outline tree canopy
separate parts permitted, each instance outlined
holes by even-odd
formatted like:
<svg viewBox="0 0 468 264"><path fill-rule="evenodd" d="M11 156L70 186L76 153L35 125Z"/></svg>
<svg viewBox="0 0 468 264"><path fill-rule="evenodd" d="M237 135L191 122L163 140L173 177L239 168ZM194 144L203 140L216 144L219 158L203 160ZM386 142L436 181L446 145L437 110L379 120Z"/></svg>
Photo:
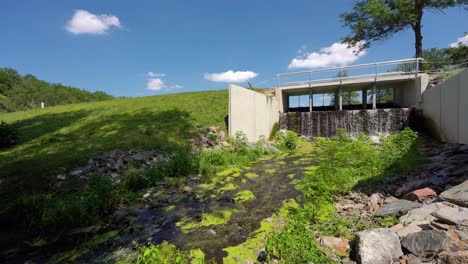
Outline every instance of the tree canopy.
<svg viewBox="0 0 468 264"><path fill-rule="evenodd" d="M48 106L77 103L82 102L100 101L113 98L113 97L101 91L91 92L60 84L49 83L38 79L34 76L30 74L22 76L14 69L6 68L0 68L0 112L10 112L14 111L32 109L40 107L42 101Z"/></svg>
<svg viewBox="0 0 468 264"><path fill-rule="evenodd" d="M415 37L415 53L416 57L422 57L422 42L423 37L421 30L422 26L421 22L425 10L431 10L443 12L443 10L450 7L461 6L466 8L468 4L468 0L359 0L354 6L352 12L346 12L341 14L341 20L344 25L350 28L352 33L343 39L343 42L353 46L358 46L358 52L371 46L374 42L387 39L391 37L396 33L410 28L414 31Z"/></svg>

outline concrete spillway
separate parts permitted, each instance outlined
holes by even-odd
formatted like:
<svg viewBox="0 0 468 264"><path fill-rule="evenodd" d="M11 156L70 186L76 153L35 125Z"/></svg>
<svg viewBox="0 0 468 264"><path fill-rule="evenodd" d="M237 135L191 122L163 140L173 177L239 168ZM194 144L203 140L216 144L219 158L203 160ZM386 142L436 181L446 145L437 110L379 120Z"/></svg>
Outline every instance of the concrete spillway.
<svg viewBox="0 0 468 264"><path fill-rule="evenodd" d="M338 129L342 128L352 135L356 135L360 133L371 135L378 135L395 133L408 126L410 117L411 109L407 108L395 108L391 109L361 110L332 111L298 112L282 113L280 117L280 128L294 131L303 136L310 137L333 137L336 133Z"/></svg>

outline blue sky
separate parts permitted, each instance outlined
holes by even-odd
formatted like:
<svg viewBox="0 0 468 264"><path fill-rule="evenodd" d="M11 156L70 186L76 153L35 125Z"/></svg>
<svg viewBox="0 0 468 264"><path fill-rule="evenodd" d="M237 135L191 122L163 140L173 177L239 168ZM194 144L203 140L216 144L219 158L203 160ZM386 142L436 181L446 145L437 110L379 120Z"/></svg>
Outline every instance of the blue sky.
<svg viewBox="0 0 468 264"><path fill-rule="evenodd" d="M21 74L30 73L48 82L58 82L88 90L101 90L117 96L141 96L166 93L204 90L225 89L230 81L245 86L247 78L255 86L266 87L275 85L274 74L303 69L298 67L318 67L316 59L327 62L323 66L354 63L363 63L412 57L414 53L414 42L412 30L401 32L388 41L377 43L356 60L340 48L338 42L349 32L339 24L339 13L351 10L354 0L309 1L241 0L236 1L216 0L183 1L173 0L156 1L100 0L65 1L3 0L0 12L1 35L0 48L0 67L16 68ZM447 10L445 14L426 12L423 23L424 47L446 47L462 36L468 23L468 12L456 8Z"/></svg>

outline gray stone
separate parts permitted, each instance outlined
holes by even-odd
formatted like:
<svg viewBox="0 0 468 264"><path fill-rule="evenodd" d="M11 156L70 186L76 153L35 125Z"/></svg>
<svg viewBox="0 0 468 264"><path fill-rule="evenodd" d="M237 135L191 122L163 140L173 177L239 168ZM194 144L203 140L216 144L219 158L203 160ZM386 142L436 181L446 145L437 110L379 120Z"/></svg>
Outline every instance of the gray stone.
<svg viewBox="0 0 468 264"><path fill-rule="evenodd" d="M408 213L404 215L399 218L400 222L406 225L409 224L414 221L423 221L430 220L428 221L434 220L434 218L431 214L435 212L440 208L446 206L442 203L433 203L431 204L421 206L423 207L418 208L408 211Z"/></svg>
<svg viewBox="0 0 468 264"><path fill-rule="evenodd" d="M429 230L410 234L405 237L401 242L402 246L413 254L419 257L432 257L443 251L448 250L452 242L452 238L444 231L438 230Z"/></svg>
<svg viewBox="0 0 468 264"><path fill-rule="evenodd" d="M418 208L422 206L423 205L419 203L401 199L392 203L384 205L374 213L375 216L382 217L397 215L398 216L404 214L413 209Z"/></svg>
<svg viewBox="0 0 468 264"><path fill-rule="evenodd" d="M458 225L463 223L468 224L468 210L464 208L460 207L452 207L446 206L444 207L439 209L435 212L433 214L435 217L439 219L439 221L454 225Z"/></svg>
<svg viewBox="0 0 468 264"><path fill-rule="evenodd" d="M135 154L130 157L132 160L141 161L145 160L145 156L141 154L137 153L139 154Z"/></svg>
<svg viewBox="0 0 468 264"><path fill-rule="evenodd" d="M440 194L440 198L451 202L455 204L457 204L461 206L468 207L468 180L460 184L443 192Z"/></svg>
<svg viewBox="0 0 468 264"><path fill-rule="evenodd" d="M423 230L430 230L432 229L429 224L429 221L421 221L419 222L413 222L407 226L402 229L399 230L395 233L401 238L403 238L410 234L422 231Z"/></svg>
<svg viewBox="0 0 468 264"><path fill-rule="evenodd" d="M398 236L396 234L385 228L379 228L375 229L371 229L364 231L356 233L356 250L358 263L365 264L384 264L391 263L392 259L397 258L403 255L403 254Z"/></svg>
<svg viewBox="0 0 468 264"><path fill-rule="evenodd" d="M459 236L460 240L464 241L468 241L468 233L461 230L455 230L457 229L453 230L458 236Z"/></svg>
<svg viewBox="0 0 468 264"><path fill-rule="evenodd" d="M205 232L209 233L207 234L216 235L216 231L212 230L214 229L209 229Z"/></svg>

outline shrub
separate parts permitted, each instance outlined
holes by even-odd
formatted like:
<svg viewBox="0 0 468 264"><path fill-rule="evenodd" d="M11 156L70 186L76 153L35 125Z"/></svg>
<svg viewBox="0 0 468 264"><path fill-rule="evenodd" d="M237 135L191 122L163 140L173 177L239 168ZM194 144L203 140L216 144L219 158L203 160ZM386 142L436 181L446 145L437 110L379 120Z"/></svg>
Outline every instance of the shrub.
<svg viewBox="0 0 468 264"><path fill-rule="evenodd" d="M88 185L86 186L81 194L82 212L91 215L100 216L110 209L114 199L114 195L112 182L110 178L104 175L100 174L94 174L89 177Z"/></svg>
<svg viewBox="0 0 468 264"><path fill-rule="evenodd" d="M267 261L270 262L274 259L280 259L282 263L332 263L318 247L316 243L316 239L310 230L301 225L289 225L279 233L273 233L268 236L265 249L267 253Z"/></svg>
<svg viewBox="0 0 468 264"><path fill-rule="evenodd" d="M275 139L281 149L288 150L292 150L296 149L298 142L298 136L295 132L287 130L288 131L280 131L280 132L276 134Z"/></svg>
<svg viewBox="0 0 468 264"><path fill-rule="evenodd" d="M186 176L190 174L193 170L193 162L192 155L189 150L190 149L184 148L179 148L174 151L174 155L173 156L167 163L167 171L168 175L166 176L175 177Z"/></svg>
<svg viewBox="0 0 468 264"><path fill-rule="evenodd" d="M123 185L124 185L126 189L133 191L137 191L148 187L150 182L148 178L146 177L145 173L132 169L130 169L125 175L123 178Z"/></svg>
<svg viewBox="0 0 468 264"><path fill-rule="evenodd" d="M269 140L272 141L273 141L276 135L280 128L280 126L278 122L275 122L270 133Z"/></svg>
<svg viewBox="0 0 468 264"><path fill-rule="evenodd" d="M145 264L149 263L160 264L177 264L188 263L188 257L178 249L175 246L164 241L164 242L158 245L150 244L148 246L136 245L136 254L130 255L125 259L117 261L118 264L134 263L135 264Z"/></svg>
<svg viewBox="0 0 468 264"><path fill-rule="evenodd" d="M237 131L234 136L230 138L230 142L232 146L233 146L235 151L242 152L246 152L247 150L248 144L248 140L246 136L243 132L239 131Z"/></svg>
<svg viewBox="0 0 468 264"><path fill-rule="evenodd" d="M13 127L13 126L2 121L0 121L0 149L3 148L10 147L16 144L18 140L18 134L17 129Z"/></svg>

